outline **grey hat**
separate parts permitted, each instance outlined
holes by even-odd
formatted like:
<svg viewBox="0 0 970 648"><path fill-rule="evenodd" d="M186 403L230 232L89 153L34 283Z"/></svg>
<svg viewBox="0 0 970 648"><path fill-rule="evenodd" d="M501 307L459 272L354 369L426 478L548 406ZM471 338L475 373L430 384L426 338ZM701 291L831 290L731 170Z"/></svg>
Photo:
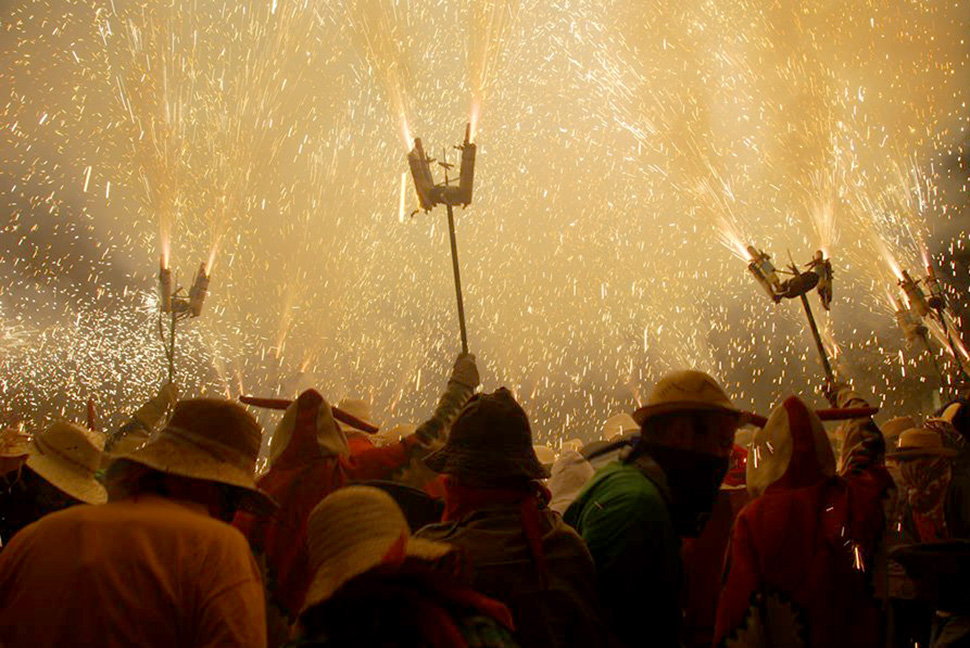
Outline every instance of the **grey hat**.
<svg viewBox="0 0 970 648"><path fill-rule="evenodd" d="M489 480L522 477L530 479L544 479L550 476L535 454L529 422L525 412L506 388L501 388L492 393L476 395L467 404L453 425L447 442L444 447L427 457L425 464L435 472L481 480Z"/></svg>

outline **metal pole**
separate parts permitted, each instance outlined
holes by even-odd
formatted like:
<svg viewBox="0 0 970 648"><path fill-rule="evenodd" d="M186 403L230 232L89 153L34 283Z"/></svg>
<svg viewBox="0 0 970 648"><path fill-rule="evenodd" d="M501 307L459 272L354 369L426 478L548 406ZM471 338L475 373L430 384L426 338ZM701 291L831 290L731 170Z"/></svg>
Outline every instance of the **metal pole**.
<svg viewBox="0 0 970 648"><path fill-rule="evenodd" d="M814 318L808 301L806 296L802 293L801 299L817 348L826 376L830 383L835 383L835 378L827 354L823 344Z"/></svg>
<svg viewBox="0 0 970 648"><path fill-rule="evenodd" d="M455 228L452 204L446 203L450 237L451 251L455 283L462 347L462 353L468 353L467 335L462 292L457 248Z"/></svg>
<svg viewBox="0 0 970 648"><path fill-rule="evenodd" d="M948 388L944 373L936 359L935 354L925 334L920 337L923 344L933 366L940 379L941 397L946 395Z"/></svg>
<svg viewBox="0 0 970 648"><path fill-rule="evenodd" d="M966 380L968 377L962 362L955 342L946 321L944 311L942 307L937 309L937 314L947 339L951 351L957 366L958 371L962 379Z"/></svg>
<svg viewBox="0 0 970 648"><path fill-rule="evenodd" d="M170 331L169 365L169 383L174 385L174 370L175 348L176 320L176 311L174 307L174 299L173 304Z"/></svg>

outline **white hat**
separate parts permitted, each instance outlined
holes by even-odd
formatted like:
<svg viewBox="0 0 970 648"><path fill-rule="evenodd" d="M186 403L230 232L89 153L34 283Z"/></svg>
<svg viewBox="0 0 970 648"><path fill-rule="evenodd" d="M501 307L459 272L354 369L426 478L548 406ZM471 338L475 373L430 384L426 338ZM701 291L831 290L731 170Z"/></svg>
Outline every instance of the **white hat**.
<svg viewBox="0 0 970 648"><path fill-rule="evenodd" d="M601 439L608 440L618 436L623 436L631 432L639 432L640 426L628 413L619 413L609 417L604 423Z"/></svg>
<svg viewBox="0 0 970 648"><path fill-rule="evenodd" d="M377 428L372 422L372 412L370 404L362 399L348 398L343 398L337 405L338 409L349 414L363 422ZM337 424L343 432L362 432L370 434L367 430L362 430L337 420Z"/></svg>
<svg viewBox="0 0 970 648"><path fill-rule="evenodd" d="M763 427L756 432L749 448L746 469L746 482L748 490L752 497L757 497L774 484L787 489L807 487L836 474L836 464L833 451L821 420L816 413L797 397L790 397L774 409Z"/></svg>
<svg viewBox="0 0 970 648"><path fill-rule="evenodd" d="M45 480L69 496L89 504L104 504L107 500L106 489L95 479L95 472L100 468L104 445L104 436L78 425L64 421L55 421L45 430L34 437L30 444L26 465Z"/></svg>
<svg viewBox="0 0 970 648"><path fill-rule="evenodd" d="M314 575L305 599L304 610L328 599L347 581L382 564L399 561L409 556L433 561L453 552L451 545L411 537L408 523L399 507L391 496L379 489L368 486L349 486L331 493L310 513L307 523L307 541L309 565Z"/></svg>

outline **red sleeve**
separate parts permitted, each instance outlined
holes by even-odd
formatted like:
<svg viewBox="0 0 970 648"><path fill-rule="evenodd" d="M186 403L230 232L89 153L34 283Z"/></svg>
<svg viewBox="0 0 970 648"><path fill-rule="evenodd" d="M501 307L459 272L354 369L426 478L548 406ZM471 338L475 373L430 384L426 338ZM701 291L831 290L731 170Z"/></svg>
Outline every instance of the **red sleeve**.
<svg viewBox="0 0 970 648"><path fill-rule="evenodd" d="M748 518L743 510L736 521L732 534L725 571L725 580L718 604L714 646L720 646L735 631L743 627L753 608L753 603L761 588L755 548L752 544Z"/></svg>
<svg viewBox="0 0 970 648"><path fill-rule="evenodd" d="M409 461L411 448L419 443L416 436L412 435L405 438L400 442L387 446L374 447L349 457L340 457L340 463L350 481L359 481L389 479L396 470L406 465Z"/></svg>

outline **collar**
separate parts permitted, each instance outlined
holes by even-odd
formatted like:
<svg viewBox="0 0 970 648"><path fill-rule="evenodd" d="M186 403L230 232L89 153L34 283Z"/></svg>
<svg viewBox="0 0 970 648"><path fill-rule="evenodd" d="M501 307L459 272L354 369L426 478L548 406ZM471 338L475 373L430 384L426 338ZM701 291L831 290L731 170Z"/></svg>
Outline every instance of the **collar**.
<svg viewBox="0 0 970 648"><path fill-rule="evenodd" d="M672 505L673 500L672 494L666 474L662 467L648 454L644 453L635 459L626 463L636 468L650 481L657 487L668 506Z"/></svg>

